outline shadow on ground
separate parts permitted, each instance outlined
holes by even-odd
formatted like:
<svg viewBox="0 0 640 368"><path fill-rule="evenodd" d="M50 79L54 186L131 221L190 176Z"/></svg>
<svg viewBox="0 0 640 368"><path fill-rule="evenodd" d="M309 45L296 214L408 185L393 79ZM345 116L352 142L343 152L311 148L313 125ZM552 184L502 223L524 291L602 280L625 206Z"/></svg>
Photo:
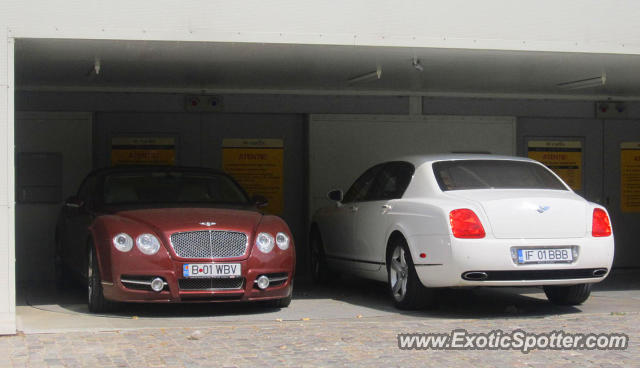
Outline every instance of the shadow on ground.
<svg viewBox="0 0 640 368"><path fill-rule="evenodd" d="M347 306L357 313L360 309L363 315L371 316L388 315L402 315L426 318L449 318L456 319L479 318L540 317L551 315L581 313L586 309L605 311L605 305L617 311L616 300L621 292L640 290L640 273L638 269L616 271L606 280L594 288L594 293L584 306L572 307L554 305L548 302L541 288L481 288L441 289L437 291L436 304L428 309L413 311L401 311L394 308L385 283L343 276L326 285L315 285L303 278L297 279L292 307L282 310L268 306L263 303L199 303L177 304L122 304L115 311L103 316L115 318L170 318L227 317L262 316L266 319L297 314L290 311L301 306L306 309L299 311L313 318L343 318L341 309ZM51 287L23 287L18 289L18 305L28 306L47 311L86 315L90 315L86 305L84 288L77 286L60 292ZM621 305L619 309L625 309L626 305Z"/></svg>
<svg viewBox="0 0 640 368"><path fill-rule="evenodd" d="M416 317L437 318L497 318L529 316L544 316L553 314L580 313L578 308L555 306L547 301L541 289L529 288L484 288L462 289L439 289L436 295L437 304L428 309L413 311L401 311L396 309L387 293L385 283L344 277L326 285L316 285L306 282L297 282L293 301L316 301L320 304L335 301L363 308L374 313L395 314L403 314ZM129 318L133 316L148 318L181 318L252 315L257 314L267 315L279 312L279 308L270 307L262 303L191 303L187 304L122 304L107 316ZM23 289L19 305L27 305L40 309L81 314L89 314L85 301L84 289L75 286L60 293L50 289Z"/></svg>

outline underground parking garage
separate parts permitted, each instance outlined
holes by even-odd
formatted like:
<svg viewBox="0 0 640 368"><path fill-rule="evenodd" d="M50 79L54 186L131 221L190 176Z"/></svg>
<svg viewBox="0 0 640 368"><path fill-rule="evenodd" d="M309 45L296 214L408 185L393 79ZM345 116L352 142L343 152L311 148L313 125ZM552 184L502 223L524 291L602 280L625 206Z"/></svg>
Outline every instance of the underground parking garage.
<svg viewBox="0 0 640 368"><path fill-rule="evenodd" d="M268 195L272 213L279 215L289 224L296 243L298 278L308 276L308 235L310 215L318 208L330 203L325 194L333 188L346 189L360 171L381 160L404 155L449 152L517 155L539 159L552 168L580 195L609 209L616 234L615 268L638 268L638 252L633 243L633 231L640 209L635 201L633 174L640 137L640 82L633 70L638 55L613 53L609 50L526 49L505 47L511 51L458 47L409 47L401 40L395 46L373 41L358 46L308 41L269 42L250 36L242 42L214 38L188 39L184 37L143 39L134 35L106 38L71 30L54 37L37 27L17 28L5 37L11 41L7 57L10 73L7 113L14 150L8 150L9 184L6 197L10 212L5 224L8 228L7 258L15 257L15 268L8 266L7 289L7 332L14 327L15 301L10 295L27 293L37 285L53 284L56 222L64 201L75 193L83 178L94 169L118 165L154 163L224 169L258 194ZM268 149L275 155L261 163L265 181L248 181L233 158L256 149ZM593 78L595 85L566 90L561 84Z"/></svg>

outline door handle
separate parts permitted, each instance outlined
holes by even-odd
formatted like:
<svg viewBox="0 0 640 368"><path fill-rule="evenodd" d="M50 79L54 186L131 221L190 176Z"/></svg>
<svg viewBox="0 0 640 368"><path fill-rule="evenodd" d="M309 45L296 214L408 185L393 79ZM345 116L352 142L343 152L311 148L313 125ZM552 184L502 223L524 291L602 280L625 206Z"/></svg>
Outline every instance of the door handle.
<svg viewBox="0 0 640 368"><path fill-rule="evenodd" d="M392 206L387 204L383 205L380 207L384 210L382 211L388 211L392 209Z"/></svg>
<svg viewBox="0 0 640 368"><path fill-rule="evenodd" d="M358 210L358 206L354 205L353 204L350 208L352 212L357 212Z"/></svg>

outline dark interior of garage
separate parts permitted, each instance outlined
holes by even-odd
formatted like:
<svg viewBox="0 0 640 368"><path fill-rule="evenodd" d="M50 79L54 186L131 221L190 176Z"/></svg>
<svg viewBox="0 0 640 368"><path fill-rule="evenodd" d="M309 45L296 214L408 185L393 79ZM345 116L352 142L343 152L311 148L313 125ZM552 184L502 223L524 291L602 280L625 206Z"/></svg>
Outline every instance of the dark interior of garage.
<svg viewBox="0 0 640 368"><path fill-rule="evenodd" d="M631 61L614 55L578 55L553 53L496 52L425 49L420 56L399 48L383 48L282 45L230 45L226 44L24 39L16 42L15 144L16 148L16 276L18 285L42 284L53 280L54 234L57 215L64 200L72 194L89 170L111 165L114 137L170 137L176 145L176 165L221 168L224 139L281 139L284 146L282 217L290 224L298 249L298 275L305 277L307 269L307 237L311 207L309 174L316 152L310 151L310 120L314 114L338 114L358 116L424 115L482 117L513 117L517 121L512 153L526 157L528 142L535 139L567 139L581 142L583 161L579 194L610 209L616 233L616 268L635 268L640 266L632 234L639 215L619 210L621 200L619 167L620 143L640 133L640 104L623 96L638 95ZM595 73L603 63L616 68L607 74L607 85L599 89L566 91L557 87L560 82ZM382 75L378 80L350 83L350 78L375 67L382 64ZM216 104L194 108L193 98L212 99ZM619 111L613 115L596 109L606 102ZM344 151L340 156L366 156L367 152ZM338 136L355 128L345 125L333 133ZM422 71L414 65L418 58L425 65ZM357 131L366 140L370 131ZM363 66L360 60L378 60ZM600 96L620 96L613 101Z"/></svg>

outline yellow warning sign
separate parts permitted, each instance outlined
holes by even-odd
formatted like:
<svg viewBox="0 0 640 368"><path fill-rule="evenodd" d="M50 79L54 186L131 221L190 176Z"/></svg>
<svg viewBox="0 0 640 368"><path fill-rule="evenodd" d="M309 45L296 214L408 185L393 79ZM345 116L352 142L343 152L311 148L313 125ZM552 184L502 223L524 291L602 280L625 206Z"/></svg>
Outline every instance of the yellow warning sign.
<svg viewBox="0 0 640 368"><path fill-rule="evenodd" d="M257 195L263 195L268 201L268 205L265 209L266 212L281 215L283 211L283 158L284 148L282 139L223 139L222 168L236 180L247 191L250 196Z"/></svg>
<svg viewBox="0 0 640 368"><path fill-rule="evenodd" d="M111 166L122 165L175 165L176 161L176 155L175 138L171 137L113 137L111 147Z"/></svg>
<svg viewBox="0 0 640 368"><path fill-rule="evenodd" d="M620 171L621 179L621 210L624 212L640 212L640 142L624 142L620 144L621 154L621 167Z"/></svg>
<svg viewBox="0 0 640 368"><path fill-rule="evenodd" d="M538 161L544 164L552 170L566 182L574 191L578 191L582 190L582 168L583 164L582 149L582 141L577 141L537 140L528 142L528 157Z"/></svg>

